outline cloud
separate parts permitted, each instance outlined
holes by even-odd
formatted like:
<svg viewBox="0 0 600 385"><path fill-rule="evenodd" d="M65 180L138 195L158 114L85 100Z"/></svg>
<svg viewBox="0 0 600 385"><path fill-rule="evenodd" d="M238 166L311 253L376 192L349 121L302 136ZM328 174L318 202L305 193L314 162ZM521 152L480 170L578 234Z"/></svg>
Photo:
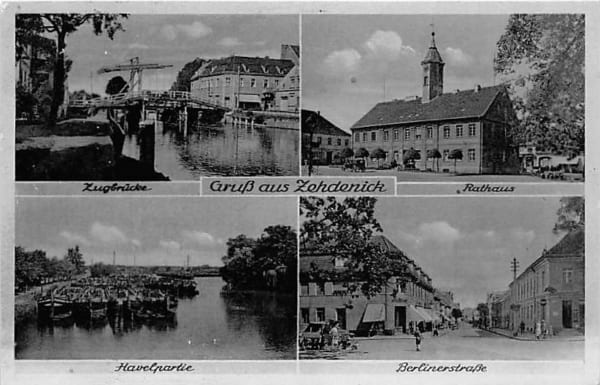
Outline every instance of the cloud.
<svg viewBox="0 0 600 385"><path fill-rule="evenodd" d="M402 54L415 54L415 50L411 47L407 45L403 45L402 37L397 33L393 31L388 31L376 30L365 43L368 52L373 55L378 57L381 56L389 58L394 58Z"/></svg>
<svg viewBox="0 0 600 385"><path fill-rule="evenodd" d="M141 242L137 239L132 239L131 242L134 246L139 247L141 246Z"/></svg>
<svg viewBox="0 0 600 385"><path fill-rule="evenodd" d="M222 39L216 44L227 47L232 47L239 46L243 44L238 38L232 37L226 37Z"/></svg>
<svg viewBox="0 0 600 385"><path fill-rule="evenodd" d="M434 221L436 222L424 223L419 226L419 234L421 240L430 240L439 242L444 243L452 243L456 241L461 238L461 234L459 230L453 227L445 221Z"/></svg>
<svg viewBox="0 0 600 385"><path fill-rule="evenodd" d="M175 241L170 240L166 241L164 240L162 240L158 243L160 243L160 246L166 249L173 250L179 250L181 247L180 243Z"/></svg>
<svg viewBox="0 0 600 385"><path fill-rule="evenodd" d="M205 247L211 247L222 243L222 239L217 239L210 234L205 232L197 231L191 231L185 230L183 232L183 236L186 242Z"/></svg>
<svg viewBox="0 0 600 385"><path fill-rule="evenodd" d="M329 54L324 60L324 65L326 69L330 72L335 73L346 73L355 71L358 69L362 55L357 50L353 49L343 49L345 50L334 51Z"/></svg>
<svg viewBox="0 0 600 385"><path fill-rule="evenodd" d="M95 239L101 242L106 243L127 243L128 239L125 235L119 228L115 226L105 225L98 222L94 222L90 229L90 236Z"/></svg>
<svg viewBox="0 0 600 385"><path fill-rule="evenodd" d="M458 66L468 66L473 62L473 58L471 56L464 52L459 48L448 47L444 50L445 54L445 58L449 65Z"/></svg>
<svg viewBox="0 0 600 385"><path fill-rule="evenodd" d="M81 235L67 231L62 231L59 235L65 239L68 243L73 244L84 245L88 245L90 244L89 240L85 237Z"/></svg>
<svg viewBox="0 0 600 385"><path fill-rule="evenodd" d="M131 43L133 44L129 44L128 47L130 49L134 49L145 50L150 48L148 45L139 43Z"/></svg>
<svg viewBox="0 0 600 385"><path fill-rule="evenodd" d="M208 26L199 21L196 21L191 24L166 25L161 28L160 32L163 37L168 41L172 41L182 36L192 39L198 39L209 35L212 33L212 29Z"/></svg>
<svg viewBox="0 0 600 385"><path fill-rule="evenodd" d="M523 230L525 229L519 227L512 230L511 235L512 240L516 243L529 245L535 238L535 231L533 230Z"/></svg>

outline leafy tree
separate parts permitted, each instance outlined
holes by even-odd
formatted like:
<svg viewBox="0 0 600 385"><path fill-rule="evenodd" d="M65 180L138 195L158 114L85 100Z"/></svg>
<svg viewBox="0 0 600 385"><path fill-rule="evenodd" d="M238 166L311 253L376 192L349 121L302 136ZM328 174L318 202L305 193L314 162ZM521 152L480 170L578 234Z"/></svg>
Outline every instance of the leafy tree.
<svg viewBox="0 0 600 385"><path fill-rule="evenodd" d="M462 313L460 309L456 308L453 308L451 312L451 316L456 320L457 320L462 317Z"/></svg>
<svg viewBox="0 0 600 385"><path fill-rule="evenodd" d="M178 73L177 77L175 81L171 87L171 91L191 91L191 79L196 72L208 61L204 60L206 59L196 58L193 61L186 63L182 69Z"/></svg>
<svg viewBox="0 0 600 385"><path fill-rule="evenodd" d="M128 84L123 77L119 76L115 76L109 80L106 87L105 92L108 95L115 95L121 93L127 92L129 88Z"/></svg>
<svg viewBox="0 0 600 385"><path fill-rule="evenodd" d="M17 23L26 23L35 27L37 32L50 33L54 33L56 37L56 46L53 75L53 96L49 114L48 122L50 126L54 126L58 116L59 109L64 100L64 94L65 90L64 85L69 66L66 57L66 38L84 24L91 24L93 31L96 35L106 32L111 41L118 30L124 30L120 20L127 18L127 14L106 14L96 13L94 14L21 14L17 15L17 21L20 17L25 18Z"/></svg>
<svg viewBox="0 0 600 385"><path fill-rule="evenodd" d="M483 303L479 303L476 309L479 313L480 319L479 318L480 325L487 326L488 323L489 311L487 304Z"/></svg>
<svg viewBox="0 0 600 385"><path fill-rule="evenodd" d="M354 155L354 151L351 148L345 147L341 152L340 156L344 159L346 159L350 158Z"/></svg>
<svg viewBox="0 0 600 385"><path fill-rule="evenodd" d="M463 158L463 154L462 150L458 149L455 149L450 152L448 156L448 159L454 160L454 171L456 174L456 166L457 160L462 160Z"/></svg>
<svg viewBox="0 0 600 385"><path fill-rule="evenodd" d="M78 244L73 248L69 248L65 257L65 261L69 263L73 266L74 272L78 274L82 272L84 267L85 263L83 259L83 255L81 253Z"/></svg>
<svg viewBox="0 0 600 385"><path fill-rule="evenodd" d="M437 148L435 148L427 151L427 158L434 159L435 159L437 172L439 172L439 159L442 158L442 154L440 152Z"/></svg>
<svg viewBox="0 0 600 385"><path fill-rule="evenodd" d="M361 147L356 151L355 156L359 158L367 158L369 155L369 153L365 148Z"/></svg>
<svg viewBox="0 0 600 385"><path fill-rule="evenodd" d="M301 228L300 241L312 245L316 252L347 257L347 272L345 279L351 292L360 291L369 298L379 293L393 273L390 267L391 261L388 255L370 241L375 233L381 232L381 226L373 214L377 198L367 197L347 198L340 200L333 197L322 198L312 197L300 197L300 213L305 219Z"/></svg>
<svg viewBox="0 0 600 385"><path fill-rule="evenodd" d="M380 160L386 158L386 153L383 149L379 148L377 148L370 154L371 158L378 160L377 161L378 167L380 167Z"/></svg>
<svg viewBox="0 0 600 385"><path fill-rule="evenodd" d="M564 197L559 200L561 205L557 212L557 221L554 226L553 231L556 233L563 231L571 231L585 226L585 201L583 197L578 196Z"/></svg>
<svg viewBox="0 0 600 385"><path fill-rule="evenodd" d="M257 267L262 273L272 270L278 271L278 287L288 291L296 290L297 262L297 236L295 231L289 226L276 225L265 228L263 234L257 241L254 250L254 254L255 262L252 264Z"/></svg>
<svg viewBox="0 0 600 385"><path fill-rule="evenodd" d="M227 241L227 253L222 259L224 265L221 271L223 279L234 288L248 287L260 277L260 272L254 269L253 261L254 249L257 241L244 235L239 235Z"/></svg>
<svg viewBox="0 0 600 385"><path fill-rule="evenodd" d="M534 142L538 148L566 155L575 155L584 150L585 72L585 18L583 14L516 14L510 16L506 30L497 43L497 51L494 61L495 72L508 84L519 123L514 128L513 136L519 142Z"/></svg>
<svg viewBox="0 0 600 385"><path fill-rule="evenodd" d="M15 286L23 290L31 286L39 285L42 279L46 276L44 268L47 262L46 253L40 250L35 250L30 252L26 251L18 245L15 249Z"/></svg>
<svg viewBox="0 0 600 385"><path fill-rule="evenodd" d="M90 266L90 273L92 277L99 277L108 276L116 273L117 272L117 268L113 265L109 265L99 262L100 263L95 263Z"/></svg>
<svg viewBox="0 0 600 385"><path fill-rule="evenodd" d="M420 152L411 147L410 149L406 151L403 155L403 163L406 167L408 165L412 165L414 166L415 161L421 159Z"/></svg>
<svg viewBox="0 0 600 385"><path fill-rule="evenodd" d="M70 94L70 99L75 100L86 100L93 99L99 97L100 97L100 95L95 93L89 93L86 91L82 89L82 90L75 91L71 93Z"/></svg>

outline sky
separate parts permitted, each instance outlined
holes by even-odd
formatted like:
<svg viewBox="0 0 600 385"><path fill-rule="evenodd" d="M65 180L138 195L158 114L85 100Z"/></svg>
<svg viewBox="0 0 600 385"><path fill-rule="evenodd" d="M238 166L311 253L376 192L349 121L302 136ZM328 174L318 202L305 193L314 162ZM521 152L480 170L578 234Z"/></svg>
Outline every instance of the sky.
<svg viewBox="0 0 600 385"><path fill-rule="evenodd" d="M291 198L197 198L86 198L17 198L15 238L17 245L29 250L40 249L46 251L48 257L64 257L68 248L79 245L86 263L99 262L112 263L112 255L115 250L117 264L131 265L135 255L136 265L184 265L189 254L191 266L205 264L221 266L221 257L226 254L226 240L242 234L255 238L261 235L264 228L271 225L287 225L297 229L297 198Z"/></svg>
<svg viewBox="0 0 600 385"><path fill-rule="evenodd" d="M384 235L417 263L432 279L434 288L453 291L455 301L460 303L462 308L475 306L486 299L486 292L506 290L513 277L509 263L515 256L520 263L518 274L539 257L545 248L549 249L559 241L565 234L554 234L552 230L557 218L556 212L560 206L559 198L550 197L482 198L380 198L376 204L375 216L382 226Z"/></svg>
<svg viewBox="0 0 600 385"><path fill-rule="evenodd" d="M509 15L439 15L370 15L304 15L302 21L302 85L302 108L321 111L321 115L346 131L376 104L385 100L402 99L411 96L422 95L422 70L421 63L431 42L432 23L436 34L436 44L444 62L444 92L473 88L477 85L488 86L494 84L493 61L497 42L504 31Z"/></svg>
<svg viewBox="0 0 600 385"><path fill-rule="evenodd" d="M173 64L172 68L144 72L143 79L145 89L168 89L174 81L178 72L184 65L197 57L206 58L219 58L232 55L255 56L279 58L281 44L299 44L299 17L295 15L243 15L239 16L223 15L131 15L123 23L126 30L117 32L112 41L104 34L95 36L90 25L84 25L77 31L67 37L66 55L73 60L72 68L68 76L69 90L74 91L82 89L102 94L109 79L120 74L114 72L100 75L96 73L99 68L110 65L127 64L130 58L139 56L141 63ZM120 73L127 80L129 73Z"/></svg>

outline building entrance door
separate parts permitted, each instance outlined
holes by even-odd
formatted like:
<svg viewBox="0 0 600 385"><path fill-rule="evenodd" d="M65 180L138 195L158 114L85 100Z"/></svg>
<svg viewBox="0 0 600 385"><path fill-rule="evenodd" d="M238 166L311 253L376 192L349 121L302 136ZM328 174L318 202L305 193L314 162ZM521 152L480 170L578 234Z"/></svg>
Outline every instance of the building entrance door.
<svg viewBox="0 0 600 385"><path fill-rule="evenodd" d="M346 329L346 309L344 308L337 308L336 311L337 316L337 320L339 323L339 327L343 329Z"/></svg>
<svg viewBox="0 0 600 385"><path fill-rule="evenodd" d="M395 310L394 315L395 313L394 320L394 325L396 329L402 329L404 332L406 329L406 307L404 306L396 306L394 310Z"/></svg>
<svg viewBox="0 0 600 385"><path fill-rule="evenodd" d="M332 162L333 156L333 152L329 151L327 152L326 153L326 160L327 164L331 164Z"/></svg>
<svg viewBox="0 0 600 385"><path fill-rule="evenodd" d="M562 319L563 327L566 328L572 328L572 302L569 300L566 300L562 301Z"/></svg>

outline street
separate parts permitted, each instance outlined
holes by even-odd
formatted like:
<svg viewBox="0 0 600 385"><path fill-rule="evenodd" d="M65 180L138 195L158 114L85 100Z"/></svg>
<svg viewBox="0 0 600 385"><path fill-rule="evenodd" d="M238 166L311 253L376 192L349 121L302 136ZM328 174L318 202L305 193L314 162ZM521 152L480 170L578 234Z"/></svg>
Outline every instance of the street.
<svg viewBox="0 0 600 385"><path fill-rule="evenodd" d="M413 360L566 360L584 360L584 342L582 337L577 340L556 338L542 341L524 341L516 340L474 328L467 324L463 324L459 329L451 331L437 337L432 337L430 333L425 333L421 347L421 351L416 351L414 338L390 338L386 337L370 339L362 339L358 341L358 349L339 352L321 352L301 353L299 358L304 359L316 358L323 359L343 359L388 360L392 359Z"/></svg>

